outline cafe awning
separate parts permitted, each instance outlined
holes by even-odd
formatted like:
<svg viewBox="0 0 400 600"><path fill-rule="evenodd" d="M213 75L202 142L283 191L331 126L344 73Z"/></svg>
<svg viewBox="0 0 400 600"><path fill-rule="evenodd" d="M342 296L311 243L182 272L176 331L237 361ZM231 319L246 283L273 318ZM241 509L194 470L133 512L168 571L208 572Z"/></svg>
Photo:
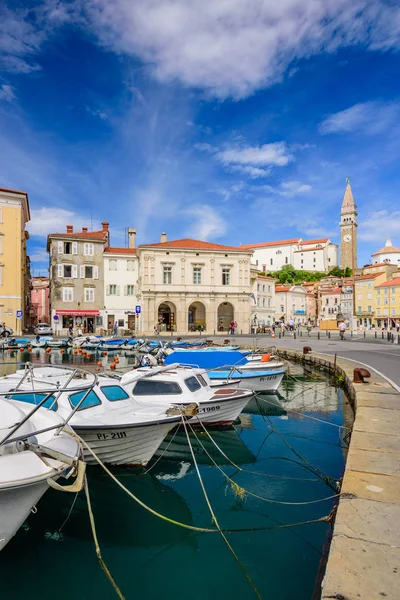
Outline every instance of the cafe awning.
<svg viewBox="0 0 400 600"><path fill-rule="evenodd" d="M95 316L99 316L99 310L56 310L56 315L61 316L88 316L90 317Z"/></svg>

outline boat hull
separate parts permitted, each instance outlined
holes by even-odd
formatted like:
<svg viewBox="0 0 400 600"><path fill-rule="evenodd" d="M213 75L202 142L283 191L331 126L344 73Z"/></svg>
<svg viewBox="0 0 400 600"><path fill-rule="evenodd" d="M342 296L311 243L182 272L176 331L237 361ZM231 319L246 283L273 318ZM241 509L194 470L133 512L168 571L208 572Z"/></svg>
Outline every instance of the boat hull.
<svg viewBox="0 0 400 600"><path fill-rule="evenodd" d="M29 516L33 507L37 504L44 493L48 490L49 486L45 478L44 480L29 485L6 488L0 490L0 551L4 548Z"/></svg>
<svg viewBox="0 0 400 600"><path fill-rule="evenodd" d="M117 465L144 466L153 456L165 437L178 422L174 420L169 422L131 427L129 425L107 428L79 426L73 425L74 429L90 447L102 462L106 464ZM84 459L89 464L98 464L96 460L84 446Z"/></svg>
<svg viewBox="0 0 400 600"><path fill-rule="evenodd" d="M238 370L230 373L223 371L217 371L208 373L214 383L220 379L224 381L230 378L234 381L240 378L238 389L249 389L255 391L269 391L278 389L284 375L284 371L277 372L271 371L265 373L261 372L249 371L240 373Z"/></svg>
<svg viewBox="0 0 400 600"><path fill-rule="evenodd" d="M234 423L247 404L252 395L241 395L228 400L224 399L212 401L205 403L200 403L198 409L198 413L190 422L192 426L199 425L197 421L201 421L204 425L211 426L221 426L230 425ZM221 391L225 393L225 389Z"/></svg>

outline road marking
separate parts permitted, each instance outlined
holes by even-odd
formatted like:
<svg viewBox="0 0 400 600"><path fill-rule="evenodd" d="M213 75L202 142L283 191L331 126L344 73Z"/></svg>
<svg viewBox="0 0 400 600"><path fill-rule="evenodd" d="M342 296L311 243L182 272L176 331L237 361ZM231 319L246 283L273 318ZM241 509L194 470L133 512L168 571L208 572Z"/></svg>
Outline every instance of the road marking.
<svg viewBox="0 0 400 600"><path fill-rule="evenodd" d="M383 378L394 387L399 394L400 392L400 386L399 386L389 378L381 372L370 365L369 365L358 360L351 359L344 356L337 355L337 358L341 358L361 365L367 367L372 370ZM332 356L328 353L319 352L319 354L324 354L328 356Z"/></svg>

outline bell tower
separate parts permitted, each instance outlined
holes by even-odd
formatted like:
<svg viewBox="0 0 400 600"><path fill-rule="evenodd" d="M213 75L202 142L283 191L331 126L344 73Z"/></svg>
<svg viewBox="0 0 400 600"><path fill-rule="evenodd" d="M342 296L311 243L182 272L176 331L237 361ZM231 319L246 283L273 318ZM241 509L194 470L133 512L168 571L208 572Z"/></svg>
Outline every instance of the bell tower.
<svg viewBox="0 0 400 600"><path fill-rule="evenodd" d="M353 270L353 275L357 266L357 249L356 230L358 226L356 218L357 217L357 213L349 178L345 179L347 183L340 214L341 241L340 246L340 268L344 269L348 267Z"/></svg>

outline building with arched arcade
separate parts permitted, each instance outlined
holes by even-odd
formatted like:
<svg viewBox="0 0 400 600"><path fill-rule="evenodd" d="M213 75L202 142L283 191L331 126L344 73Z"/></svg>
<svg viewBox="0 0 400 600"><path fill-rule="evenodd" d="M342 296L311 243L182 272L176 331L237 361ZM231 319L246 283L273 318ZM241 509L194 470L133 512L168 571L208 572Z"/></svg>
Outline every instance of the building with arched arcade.
<svg viewBox="0 0 400 600"><path fill-rule="evenodd" d="M152 333L156 324L162 332L169 331L183 334L188 332L203 331L211 335L214 331L228 331L230 322L236 322L238 332L249 333L251 307L249 299L252 292L250 269L251 250L190 239L168 241L166 235L162 234L160 243L140 245L137 250L139 261L139 276L137 284L137 300L141 307L141 316L139 322L139 330L144 334Z"/></svg>

